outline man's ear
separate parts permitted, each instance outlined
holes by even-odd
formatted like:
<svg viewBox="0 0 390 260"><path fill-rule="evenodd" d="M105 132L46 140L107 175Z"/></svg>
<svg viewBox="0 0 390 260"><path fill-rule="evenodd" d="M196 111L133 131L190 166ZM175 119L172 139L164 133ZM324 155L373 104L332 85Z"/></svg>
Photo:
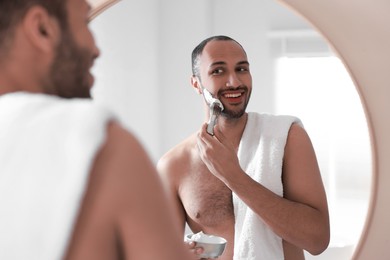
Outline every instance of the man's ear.
<svg viewBox="0 0 390 260"><path fill-rule="evenodd" d="M193 75L191 78L191 84L192 86L198 94L202 94L203 93L202 90L201 84L199 78Z"/></svg>
<svg viewBox="0 0 390 260"><path fill-rule="evenodd" d="M24 18L22 25L26 35L32 45L44 52L51 52L57 45L60 40L60 30L59 25L57 20L48 14L47 10L40 6L32 6L27 12Z"/></svg>

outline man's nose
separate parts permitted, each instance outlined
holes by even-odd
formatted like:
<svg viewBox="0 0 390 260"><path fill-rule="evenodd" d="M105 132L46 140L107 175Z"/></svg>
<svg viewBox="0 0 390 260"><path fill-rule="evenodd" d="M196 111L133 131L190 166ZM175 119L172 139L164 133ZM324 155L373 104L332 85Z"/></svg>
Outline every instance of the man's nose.
<svg viewBox="0 0 390 260"><path fill-rule="evenodd" d="M239 77L236 73L231 73L228 78L226 84L227 87L237 87L241 85L242 83Z"/></svg>

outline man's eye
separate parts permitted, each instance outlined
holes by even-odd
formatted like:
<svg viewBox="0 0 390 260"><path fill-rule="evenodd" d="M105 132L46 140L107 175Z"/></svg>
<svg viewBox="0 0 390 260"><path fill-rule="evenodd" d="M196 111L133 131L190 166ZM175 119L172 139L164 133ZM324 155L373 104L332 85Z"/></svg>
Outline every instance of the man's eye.
<svg viewBox="0 0 390 260"><path fill-rule="evenodd" d="M250 70L249 69L245 67L239 67L237 70L237 71L241 72L245 72Z"/></svg>
<svg viewBox="0 0 390 260"><path fill-rule="evenodd" d="M214 76L215 75L220 74L224 71L221 69L216 69L211 72Z"/></svg>

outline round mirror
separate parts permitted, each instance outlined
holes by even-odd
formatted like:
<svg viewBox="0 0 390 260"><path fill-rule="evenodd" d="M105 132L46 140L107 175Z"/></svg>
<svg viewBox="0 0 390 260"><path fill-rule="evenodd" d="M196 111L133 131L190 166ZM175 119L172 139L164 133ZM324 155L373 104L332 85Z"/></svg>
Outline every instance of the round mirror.
<svg viewBox="0 0 390 260"><path fill-rule="evenodd" d="M94 90L94 99L111 107L117 112L124 124L139 136L155 161L171 147L190 134L198 129L203 119L201 100L191 89L189 84L190 68L190 54L194 46L205 37L215 34L226 34L240 41L247 50L254 80L254 90L248 110L262 112L294 114L301 117L313 141L318 157L328 195L332 227L332 238L328 251L315 259L347 259L351 257L361 233L367 210L371 178L371 162L368 129L360 99L342 63L315 30L302 19L273 1L247 1L243 4L232 1L189 1L169 0L160 5L158 1L122 1L94 20L92 26L102 53L95 69L97 80ZM304 16L311 12L298 2ZM293 1L285 1L296 8ZM307 259L315 258L307 254ZM293 74L290 69L296 69Z"/></svg>

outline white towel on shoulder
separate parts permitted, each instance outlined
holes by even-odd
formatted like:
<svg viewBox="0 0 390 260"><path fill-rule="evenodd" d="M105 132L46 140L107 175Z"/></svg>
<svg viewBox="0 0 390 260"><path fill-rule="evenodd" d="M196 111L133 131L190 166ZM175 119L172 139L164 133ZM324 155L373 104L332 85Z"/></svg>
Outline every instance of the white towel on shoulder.
<svg viewBox="0 0 390 260"><path fill-rule="evenodd" d="M273 192L280 196L283 196L283 188L281 176L282 172L282 165L285 146L289 129L294 122L302 125L298 118L290 116L279 116L264 114L248 113L248 120L238 150L238 156L242 169L253 179L260 183ZM237 195L233 193L233 200L235 219L234 260L274 260L283 259L282 239L275 234L262 220L259 216L252 211Z"/></svg>
<svg viewBox="0 0 390 260"><path fill-rule="evenodd" d="M110 112L94 104L89 100L74 99L68 100L41 94L31 94L19 92L0 96L0 259L13 260L51 260L62 259L68 243L86 187L89 173L96 153L105 140L107 122L113 118Z"/></svg>

